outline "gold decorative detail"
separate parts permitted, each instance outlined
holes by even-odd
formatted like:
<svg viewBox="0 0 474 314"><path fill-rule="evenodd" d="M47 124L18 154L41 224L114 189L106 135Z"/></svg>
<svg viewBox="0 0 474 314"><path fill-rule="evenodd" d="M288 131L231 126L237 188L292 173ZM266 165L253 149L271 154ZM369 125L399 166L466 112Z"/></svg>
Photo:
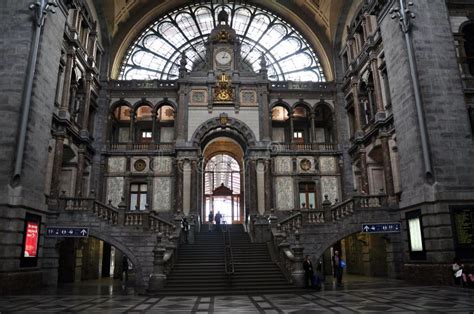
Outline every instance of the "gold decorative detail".
<svg viewBox="0 0 474 314"><path fill-rule="evenodd" d="M233 99L233 93L232 88L230 84L230 78L224 73L222 73L222 74L218 76L218 80L217 85L214 91L214 100L216 101L225 102L232 101Z"/></svg>
<svg viewBox="0 0 474 314"><path fill-rule="evenodd" d="M311 169L311 161L307 159L304 159L300 161L300 167L303 171L307 171Z"/></svg>
<svg viewBox="0 0 474 314"><path fill-rule="evenodd" d="M230 34L227 31L223 30L217 34L217 40L222 43L226 43L228 42L230 38Z"/></svg>
<svg viewBox="0 0 474 314"><path fill-rule="evenodd" d="M228 115L225 113L221 113L219 117L219 122L222 126L227 125L228 121Z"/></svg>
<svg viewBox="0 0 474 314"><path fill-rule="evenodd" d="M140 172L145 170L146 166L146 162L142 159L137 159L139 160L136 160L134 164L134 168L135 170Z"/></svg>

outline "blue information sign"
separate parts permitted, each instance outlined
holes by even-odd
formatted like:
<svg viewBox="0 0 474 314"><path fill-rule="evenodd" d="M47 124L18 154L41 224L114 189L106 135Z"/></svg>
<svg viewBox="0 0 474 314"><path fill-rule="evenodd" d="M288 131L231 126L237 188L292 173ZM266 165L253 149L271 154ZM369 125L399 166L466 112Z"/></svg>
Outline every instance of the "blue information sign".
<svg viewBox="0 0 474 314"><path fill-rule="evenodd" d="M46 230L46 236L49 237L88 237L89 233L89 229L85 227L47 227Z"/></svg>
<svg viewBox="0 0 474 314"><path fill-rule="evenodd" d="M399 223L369 223L367 224L363 224L362 227L362 232L371 233L397 233L401 231L401 224Z"/></svg>

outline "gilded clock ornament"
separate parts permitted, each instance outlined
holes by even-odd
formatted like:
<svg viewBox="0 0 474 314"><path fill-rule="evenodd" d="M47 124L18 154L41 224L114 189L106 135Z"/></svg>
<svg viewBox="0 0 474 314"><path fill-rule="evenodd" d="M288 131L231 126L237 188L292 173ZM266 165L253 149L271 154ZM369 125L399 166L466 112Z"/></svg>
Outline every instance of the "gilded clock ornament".
<svg viewBox="0 0 474 314"><path fill-rule="evenodd" d="M136 160L134 164L134 168L135 170L140 172L145 170L146 166L146 162L142 159L137 159L139 160Z"/></svg>
<svg viewBox="0 0 474 314"><path fill-rule="evenodd" d="M227 65L231 63L232 59L232 57L230 53L226 50L220 50L222 51L218 51L215 56L216 63L219 65Z"/></svg>
<svg viewBox="0 0 474 314"><path fill-rule="evenodd" d="M218 76L217 86L215 87L214 92L214 100L220 102L228 102L233 100L233 93L232 88L230 82L230 78L224 73L222 73L222 74Z"/></svg>

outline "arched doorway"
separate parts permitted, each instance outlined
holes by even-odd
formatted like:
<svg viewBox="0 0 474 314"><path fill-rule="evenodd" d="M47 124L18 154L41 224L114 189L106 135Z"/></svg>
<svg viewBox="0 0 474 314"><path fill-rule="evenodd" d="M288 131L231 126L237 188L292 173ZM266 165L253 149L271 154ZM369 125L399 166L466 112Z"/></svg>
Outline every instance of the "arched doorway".
<svg viewBox="0 0 474 314"><path fill-rule="evenodd" d="M219 211L223 217L223 222L228 224L237 223L242 223L245 217L244 210L244 191L243 184L244 180L243 161L243 151L240 145L233 140L227 137L218 137L207 144L203 152L203 193L202 216L204 221L208 223L208 216L211 209L215 215Z"/></svg>

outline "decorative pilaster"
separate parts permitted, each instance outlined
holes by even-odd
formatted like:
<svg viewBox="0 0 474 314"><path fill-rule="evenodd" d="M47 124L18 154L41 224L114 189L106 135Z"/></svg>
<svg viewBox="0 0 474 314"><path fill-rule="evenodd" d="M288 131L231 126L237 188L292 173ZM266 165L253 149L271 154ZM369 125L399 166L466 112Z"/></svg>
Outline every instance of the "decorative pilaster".
<svg viewBox="0 0 474 314"><path fill-rule="evenodd" d="M368 177L367 169L366 154L365 149L360 149L359 154L360 165L361 177L361 192L367 194L369 194Z"/></svg>
<svg viewBox="0 0 474 314"><path fill-rule="evenodd" d="M75 195L77 197L81 197L86 195L82 195L83 189L83 178L85 162L85 149L84 145L81 145L78 151L77 164L76 184Z"/></svg>
<svg viewBox="0 0 474 314"><path fill-rule="evenodd" d="M389 197L389 200L394 198L395 194L394 189L394 184L392 168L391 163L390 150L388 140L388 134L384 132L380 135L382 150L384 173L385 180L386 192Z"/></svg>
<svg viewBox="0 0 474 314"><path fill-rule="evenodd" d="M54 157L51 184L51 197L55 198L59 197L60 193L60 180L62 168L62 164L64 147L64 142L66 134L64 131L56 133L56 139Z"/></svg>
<svg viewBox="0 0 474 314"><path fill-rule="evenodd" d="M370 58L370 64L372 72L372 74L374 82L374 87L375 101L377 112L376 110L375 117L375 121L377 121L385 119L385 113L383 105L382 88L381 80L379 71L378 67L378 63L377 56L373 53L371 53Z"/></svg>
<svg viewBox="0 0 474 314"><path fill-rule="evenodd" d="M89 125L90 107L91 101L91 97L92 85L93 77L91 73L86 73L85 95L82 122L81 132L81 136L84 137L88 137L89 135L89 130L88 132Z"/></svg>

